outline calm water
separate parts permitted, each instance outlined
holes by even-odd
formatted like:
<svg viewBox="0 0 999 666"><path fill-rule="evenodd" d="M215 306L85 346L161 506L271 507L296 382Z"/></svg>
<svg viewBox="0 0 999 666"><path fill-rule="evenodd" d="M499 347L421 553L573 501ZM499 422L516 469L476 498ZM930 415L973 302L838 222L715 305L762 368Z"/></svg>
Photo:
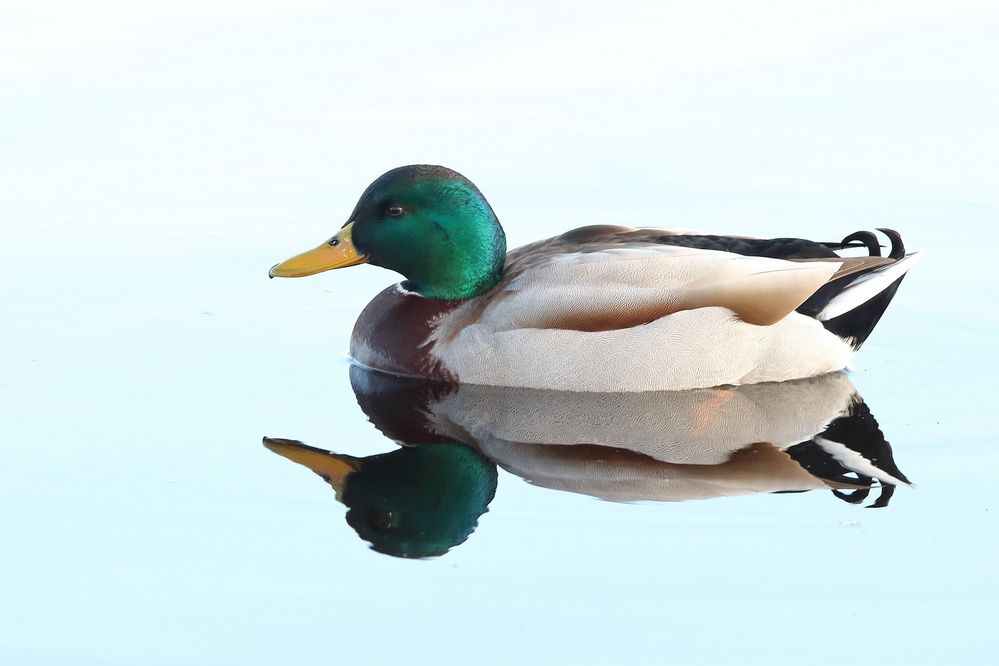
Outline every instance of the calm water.
<svg viewBox="0 0 999 666"><path fill-rule="evenodd" d="M448 1L417 12L386 3L331 8L302 0L271 8L267 4L177 3L140 12L115 5L11 6L0 25L0 257L4 315L0 349L0 422L6 441L0 475L0 662L7 664L267 664L313 660L427 663L841 663L844 658L916 663L991 663L996 647L998 526L992 490L999 467L992 403L997 297L989 239L999 221L995 13L986 3L916 4L905 12L847 7L836 17L793 2L764 13L704 3L607 9L507 8L473 14ZM857 229L891 226L925 254L848 373L797 384L663 396L588 396L398 384L351 367L345 354L353 321L368 299L396 277L369 266L299 280L267 281L267 268L339 228L366 183L393 165L423 161L451 165L475 180L496 209L513 246L583 224L612 222L833 240ZM345 459L280 441L262 446L263 436L297 440ZM342 484L339 493L309 467Z"/></svg>

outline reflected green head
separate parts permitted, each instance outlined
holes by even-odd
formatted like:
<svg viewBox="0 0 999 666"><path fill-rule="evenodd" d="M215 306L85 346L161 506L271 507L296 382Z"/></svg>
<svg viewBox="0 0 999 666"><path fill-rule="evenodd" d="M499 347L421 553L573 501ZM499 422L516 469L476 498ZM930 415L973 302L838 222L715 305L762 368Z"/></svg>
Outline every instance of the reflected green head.
<svg viewBox="0 0 999 666"><path fill-rule="evenodd" d="M467 299L484 293L497 283L502 273L506 254L505 235L492 209L474 184L456 172L441 166L414 165L393 169L377 179L365 190L351 216L353 241L359 253L367 256L368 262L400 273L407 278L406 287L429 298L452 300Z"/></svg>
<svg viewBox="0 0 999 666"><path fill-rule="evenodd" d="M390 453L364 458L359 468L347 481L341 500L348 508L347 521L377 551L400 557L415 558L438 556L466 540L476 527L478 519L486 510L495 493L497 482L496 466L468 446L454 443L441 443L402 448Z"/></svg>

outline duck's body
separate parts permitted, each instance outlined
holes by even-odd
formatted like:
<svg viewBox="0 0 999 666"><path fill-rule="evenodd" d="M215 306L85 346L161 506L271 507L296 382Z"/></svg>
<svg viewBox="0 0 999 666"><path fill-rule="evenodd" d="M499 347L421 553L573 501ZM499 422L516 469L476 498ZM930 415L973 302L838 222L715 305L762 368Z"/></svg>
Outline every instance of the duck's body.
<svg viewBox="0 0 999 666"><path fill-rule="evenodd" d="M451 209L429 210L433 195L454 200L444 204L458 208L479 192L459 175L439 167L403 167L385 175L367 190L345 230L330 242L339 252L349 243L354 257L401 271L412 279L384 290L365 308L354 327L350 354L361 364L389 372L469 383L583 391L671 390L795 379L842 369L871 332L912 261L893 232L891 256L838 257L828 244L796 239L758 239L612 226L585 227L505 253L502 231L483 198L475 202L475 214L456 221L441 216ZM380 260L388 233L411 245L407 254ZM404 210L392 220L362 221L367 210ZM297 257L276 268L278 276L287 264L300 275L317 271ZM473 247L470 257L452 261L447 249L456 244ZM416 183L427 190L415 204L403 198ZM486 230L462 237L483 216L491 219ZM852 236L876 250L869 233ZM359 262L350 257L332 268ZM415 218L407 227L405 212Z"/></svg>
<svg viewBox="0 0 999 666"><path fill-rule="evenodd" d="M658 230L591 226L509 252L503 279L485 294L462 301L428 299L397 284L385 290L366 307L354 327L350 355L365 366L397 373L481 384L587 391L671 390L794 379L843 369L876 320L859 322L853 335L833 334L817 317L795 310L835 276L842 290L864 274L877 281L869 290L876 295L891 287L908 266L889 258L836 260L831 257L779 259L667 244L702 237ZM788 245L786 238L756 245L759 252ZM733 246L747 240L731 238Z"/></svg>

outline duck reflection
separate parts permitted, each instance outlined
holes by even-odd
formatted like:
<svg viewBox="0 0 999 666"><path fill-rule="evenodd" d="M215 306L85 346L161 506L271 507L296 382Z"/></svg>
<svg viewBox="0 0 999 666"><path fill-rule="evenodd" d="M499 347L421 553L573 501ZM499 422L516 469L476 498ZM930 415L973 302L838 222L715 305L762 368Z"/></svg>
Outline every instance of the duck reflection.
<svg viewBox="0 0 999 666"><path fill-rule="evenodd" d="M471 534L495 493L497 482L496 466L474 450L462 444L443 442L431 446L407 447L390 453L359 458L331 453L290 440L265 438L264 444L273 451L310 468L333 486L337 499L348 507L347 522L377 551L403 557L429 557L443 554L452 547L463 542Z"/></svg>
<svg viewBox="0 0 999 666"><path fill-rule="evenodd" d="M438 556L468 538L497 490L497 465L535 485L617 501L676 501L758 493L797 492L818 489L831 490L840 500L862 503L876 486L878 495L869 506L886 507L896 485L909 483L893 461L891 449L870 412L845 374L837 373L800 381L674 392L600 394L468 385L451 385L393 376L353 365L349 374L359 405L382 434L405 446L390 453L360 458L317 449L293 440L264 438L266 447L313 470L333 486L337 499L348 507L347 522L378 551L402 557Z"/></svg>

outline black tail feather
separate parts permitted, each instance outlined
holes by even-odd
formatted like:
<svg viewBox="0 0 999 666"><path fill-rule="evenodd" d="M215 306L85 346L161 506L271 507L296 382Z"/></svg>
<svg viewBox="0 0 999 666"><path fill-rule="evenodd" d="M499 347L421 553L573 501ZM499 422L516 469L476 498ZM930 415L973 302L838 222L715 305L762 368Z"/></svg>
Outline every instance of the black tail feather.
<svg viewBox="0 0 999 666"><path fill-rule="evenodd" d="M857 241L863 244L868 250L870 256L881 256L881 247L875 234L869 231L857 231L847 236L842 240L841 247L851 247L852 241Z"/></svg>
<svg viewBox="0 0 999 666"><path fill-rule="evenodd" d="M820 242L821 245L833 250L852 249L863 247L867 249L870 256L882 256L881 251L882 247L872 231L860 230L850 234L838 242ZM899 232L889 228L876 228L891 241L891 247L888 256L896 260L905 257L905 247Z"/></svg>
<svg viewBox="0 0 999 666"><path fill-rule="evenodd" d="M893 259L899 260L905 257L905 246L899 233L893 229L885 228L878 228L878 230L887 236L891 241L891 249L888 256Z"/></svg>
<svg viewBox="0 0 999 666"><path fill-rule="evenodd" d="M879 294L854 309L822 322L826 329L835 334L850 341L854 349L859 349L870 335L888 306L905 276L903 275Z"/></svg>
<svg viewBox="0 0 999 666"><path fill-rule="evenodd" d="M866 404L859 399L855 399L847 414L833 421L820 436L825 439L837 442L858 453L875 467L898 480L909 483L907 478L898 467L893 458L892 449ZM809 473L834 483L855 484L862 487L849 491L833 490L837 497L851 503L860 503L866 499L876 480L846 467L828 453L813 439L788 448L787 453ZM869 507L886 507L894 491L894 485L888 482L878 482L882 489L879 496Z"/></svg>
<svg viewBox="0 0 999 666"><path fill-rule="evenodd" d="M866 269L837 278L822 286L795 310L799 313L820 319L827 330L850 342L854 349L859 349L874 329L895 294L904 275L885 287L882 291L860 305L833 318L824 319L822 314L834 299L845 290L862 280L877 278L874 274L883 271L891 262L885 264L872 266ZM866 247L870 256L881 257L881 248L874 233L869 231L857 231L847 236L839 243L822 243L832 249ZM896 261L906 259L905 246L899 233L890 228L877 228L891 243L887 258Z"/></svg>

